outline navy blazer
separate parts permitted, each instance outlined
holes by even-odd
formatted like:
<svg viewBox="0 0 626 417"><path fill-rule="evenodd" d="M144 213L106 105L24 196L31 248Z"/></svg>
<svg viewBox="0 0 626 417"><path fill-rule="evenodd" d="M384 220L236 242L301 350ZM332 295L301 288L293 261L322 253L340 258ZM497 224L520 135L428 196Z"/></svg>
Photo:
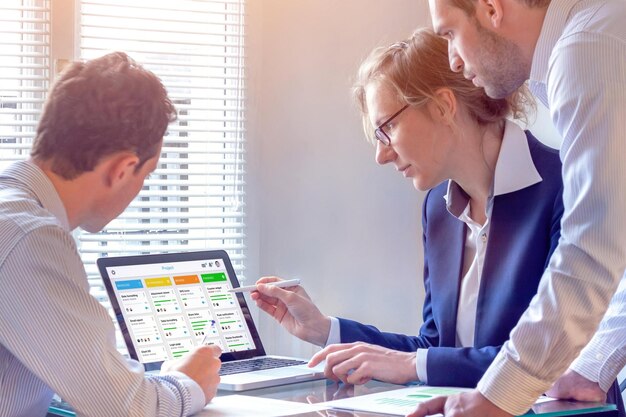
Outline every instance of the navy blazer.
<svg viewBox="0 0 626 417"><path fill-rule="evenodd" d="M477 304L474 347L456 348L456 321L467 225L447 211L444 197L447 192L447 181L430 190L426 197L423 208L424 272L425 298L423 309L423 324L417 337L381 332L377 328L340 318L341 342L364 341L396 350L412 352L420 348L429 348L427 367L429 385L475 387L536 293L540 279L560 236L560 222L563 211L561 165L557 151L542 144L526 131L530 152L536 168L543 181L515 192L496 196L493 203L490 230Z"/></svg>
<svg viewBox="0 0 626 417"><path fill-rule="evenodd" d="M561 166L558 151L543 145L527 131L526 135L534 164L543 181L518 191L496 196L493 205L488 243L477 303L474 348L456 348L456 321L467 225L447 211L444 196L447 192L447 181L428 192L423 207L424 272L425 300L423 308L423 323L418 336L381 332L377 328L346 319L339 319L342 343L362 341L401 351L413 352L420 348L428 348L427 372L429 385L475 387L536 293L539 282L560 237L560 222L563 211ZM617 404L621 416L626 415L617 380L608 392L608 402Z"/></svg>

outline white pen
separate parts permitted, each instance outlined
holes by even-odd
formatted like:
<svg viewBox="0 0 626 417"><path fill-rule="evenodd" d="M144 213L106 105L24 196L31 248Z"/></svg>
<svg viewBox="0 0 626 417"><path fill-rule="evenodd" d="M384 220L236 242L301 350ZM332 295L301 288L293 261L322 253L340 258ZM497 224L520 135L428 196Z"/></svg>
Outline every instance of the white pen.
<svg viewBox="0 0 626 417"><path fill-rule="evenodd" d="M300 284L300 279L293 279L289 280L265 283L266 285L270 285L278 287L288 287L295 286ZM243 292L249 292L254 291L258 288L256 284L254 285L244 286L231 289L227 290L227 292L236 292L234 293Z"/></svg>

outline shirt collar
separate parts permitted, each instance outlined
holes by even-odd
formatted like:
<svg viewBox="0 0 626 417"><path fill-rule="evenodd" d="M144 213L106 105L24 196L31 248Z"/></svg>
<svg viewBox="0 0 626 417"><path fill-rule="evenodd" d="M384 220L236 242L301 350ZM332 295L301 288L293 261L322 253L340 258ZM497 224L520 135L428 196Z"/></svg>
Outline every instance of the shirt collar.
<svg viewBox="0 0 626 417"><path fill-rule="evenodd" d="M498 157L495 170L493 192L494 196L510 193L523 189L542 181L542 179L535 166L530 151L528 141L524 132L518 125L511 121L507 120L505 126L503 140Z"/></svg>
<svg viewBox="0 0 626 417"><path fill-rule="evenodd" d="M530 75L530 79L531 83L537 83L546 84L550 57L553 49L563 32L567 23L568 16L578 1L566 0L552 0L549 5L545 16L540 35L535 48Z"/></svg>
<svg viewBox="0 0 626 417"><path fill-rule="evenodd" d="M36 165L31 161L21 161L13 164L0 174L0 177L6 177L11 178L21 183L29 189L39 201L42 207L51 212L58 220L63 228L67 231L71 231L66 211L64 205L53 184L44 172Z"/></svg>
<svg viewBox="0 0 626 417"><path fill-rule="evenodd" d="M502 142L496 164L490 200L496 196L514 192L528 187L542 181L542 178L538 172L532 159L527 138L523 130L516 123L506 120ZM448 211L456 217L460 217L469 202L469 196L458 184L451 180L448 183L447 193L444 197Z"/></svg>

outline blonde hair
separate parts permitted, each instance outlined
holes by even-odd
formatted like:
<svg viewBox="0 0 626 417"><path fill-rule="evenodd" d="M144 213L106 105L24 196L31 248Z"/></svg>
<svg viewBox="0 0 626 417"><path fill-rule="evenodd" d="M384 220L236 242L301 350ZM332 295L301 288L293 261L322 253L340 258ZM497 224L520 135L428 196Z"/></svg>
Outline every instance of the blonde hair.
<svg viewBox="0 0 626 417"><path fill-rule="evenodd" d="M477 87L460 72L453 72L450 68L448 58L447 41L434 33L431 29L424 28L416 30L408 40L395 43L387 47L381 47L374 49L361 65L353 89L354 98L361 112L364 130L370 140L374 140L374 129L369 121L365 94L367 86L373 82L379 82L394 91L399 99L407 104L417 106L424 104L430 100L438 104L437 91L442 88L448 88L454 93L456 100L466 108L471 118L481 125L498 122L511 115L515 118L526 120L525 105L535 103L525 86L506 99L494 99L487 96L483 88Z"/></svg>

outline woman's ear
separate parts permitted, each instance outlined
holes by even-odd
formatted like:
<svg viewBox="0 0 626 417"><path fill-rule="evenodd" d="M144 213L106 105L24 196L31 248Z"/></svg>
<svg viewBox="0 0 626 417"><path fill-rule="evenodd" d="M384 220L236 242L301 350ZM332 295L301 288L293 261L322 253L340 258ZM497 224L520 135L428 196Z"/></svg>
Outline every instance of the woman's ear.
<svg viewBox="0 0 626 417"><path fill-rule="evenodd" d="M447 124L451 124L453 121L457 111L457 102L454 93L448 88L441 88L435 92L435 99L429 102L432 103L431 114L433 118Z"/></svg>

